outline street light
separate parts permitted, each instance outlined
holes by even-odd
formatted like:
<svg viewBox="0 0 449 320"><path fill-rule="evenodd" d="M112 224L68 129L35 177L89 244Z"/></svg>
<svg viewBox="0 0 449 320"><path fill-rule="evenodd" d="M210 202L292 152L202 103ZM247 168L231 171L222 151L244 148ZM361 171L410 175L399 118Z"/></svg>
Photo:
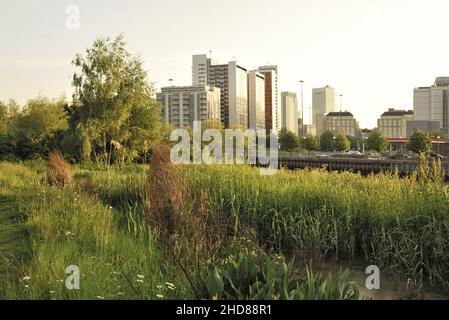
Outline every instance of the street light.
<svg viewBox="0 0 449 320"><path fill-rule="evenodd" d="M343 133L342 128L342 99L343 95L342 94L338 95L340 96L340 134L342 134Z"/></svg>
<svg viewBox="0 0 449 320"><path fill-rule="evenodd" d="M303 86L304 80L300 80L299 83L300 83L301 91L301 109L302 125L302 137L306 136L305 135L304 128L304 116L303 99Z"/></svg>
<svg viewBox="0 0 449 320"><path fill-rule="evenodd" d="M437 137L438 142L437 140L438 147L438 156L440 153L440 136L437 136Z"/></svg>

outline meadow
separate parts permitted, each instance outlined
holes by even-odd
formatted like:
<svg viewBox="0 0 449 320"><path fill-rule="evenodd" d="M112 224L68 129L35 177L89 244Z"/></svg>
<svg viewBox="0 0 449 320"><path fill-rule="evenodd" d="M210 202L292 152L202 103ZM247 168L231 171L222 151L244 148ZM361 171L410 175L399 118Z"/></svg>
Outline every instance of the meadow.
<svg viewBox="0 0 449 320"><path fill-rule="evenodd" d="M47 180L47 164L41 161L19 163L0 162L0 299L311 299L362 299L355 285L347 282L347 271L332 275L322 275L313 271L313 266L331 262L341 265L378 265L382 272L401 282L409 289L419 291L425 287L445 294L449 293L449 190L439 175L433 175L424 169L412 177L400 178L394 174L378 174L365 177L351 172L338 173L322 170L280 171L274 176L260 176L258 169L247 166L186 166L178 169L184 180L164 180L172 189L160 191L149 183L149 167L145 165L118 165L114 166L86 165L72 167L73 182L65 187L50 185ZM67 277L65 267L76 264L81 270L81 290L67 290L63 284ZM164 208L156 218L154 209L148 209L149 199L168 197L170 203L182 203L182 210ZM172 198L176 194L184 194L182 198Z"/></svg>

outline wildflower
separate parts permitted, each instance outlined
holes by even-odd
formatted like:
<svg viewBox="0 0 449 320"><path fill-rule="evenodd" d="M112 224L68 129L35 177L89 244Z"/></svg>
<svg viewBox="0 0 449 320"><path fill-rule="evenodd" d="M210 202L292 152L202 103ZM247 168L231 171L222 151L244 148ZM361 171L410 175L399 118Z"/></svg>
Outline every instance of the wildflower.
<svg viewBox="0 0 449 320"><path fill-rule="evenodd" d="M27 285L25 285L25 288L29 288L29 286Z"/></svg>
<svg viewBox="0 0 449 320"><path fill-rule="evenodd" d="M161 298L161 299L165 297L164 296L160 294L157 294L156 297Z"/></svg>
<svg viewBox="0 0 449 320"><path fill-rule="evenodd" d="M155 286L159 289L162 289L164 287L160 285Z"/></svg>
<svg viewBox="0 0 449 320"><path fill-rule="evenodd" d="M141 283L145 282L141 279L137 279L137 282Z"/></svg>
<svg viewBox="0 0 449 320"><path fill-rule="evenodd" d="M54 294L56 292L54 291L49 291L50 294Z"/></svg>
<svg viewBox="0 0 449 320"><path fill-rule="evenodd" d="M137 277L141 279L145 278L144 277L144 275L137 274Z"/></svg>
<svg viewBox="0 0 449 320"><path fill-rule="evenodd" d="M29 276L25 276L20 280L25 281L27 281L31 279L31 277Z"/></svg>
<svg viewBox="0 0 449 320"><path fill-rule="evenodd" d="M166 283L167 288L171 290L175 290L175 288L176 288L174 284L167 282Z"/></svg>
<svg viewBox="0 0 449 320"><path fill-rule="evenodd" d="M105 298L101 296L97 296L98 299L104 300Z"/></svg>

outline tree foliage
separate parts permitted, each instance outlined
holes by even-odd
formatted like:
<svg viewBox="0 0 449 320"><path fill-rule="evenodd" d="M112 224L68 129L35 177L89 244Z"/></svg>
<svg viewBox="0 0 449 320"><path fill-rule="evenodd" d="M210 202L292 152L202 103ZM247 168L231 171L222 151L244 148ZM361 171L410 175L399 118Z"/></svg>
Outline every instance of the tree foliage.
<svg viewBox="0 0 449 320"><path fill-rule="evenodd" d="M321 136L320 137L320 147L322 151L333 151L334 149L334 134L332 131L328 130L324 132L323 132Z"/></svg>
<svg viewBox="0 0 449 320"><path fill-rule="evenodd" d="M384 151L388 143L385 139L381 132L378 130L373 130L369 135L367 141L367 146L368 150L374 150L378 152L380 152Z"/></svg>
<svg viewBox="0 0 449 320"><path fill-rule="evenodd" d="M299 148L299 140L297 136L297 135L290 131L285 128L282 128L279 134L279 140L280 150L289 152L294 151L294 150Z"/></svg>
<svg viewBox="0 0 449 320"><path fill-rule="evenodd" d="M306 135L302 141L302 146L305 150L310 151L318 150L320 146L320 144L318 138L311 135Z"/></svg>
<svg viewBox="0 0 449 320"><path fill-rule="evenodd" d="M109 163L115 160L130 161L148 152L155 144L161 128L160 107L154 98L154 91L152 86L147 80L147 73L143 68L141 59L128 53L122 35L113 40L106 38L98 38L84 55L78 54L73 61L73 65L79 69L73 76L73 84L75 91L72 104L66 108L71 136L66 138L66 142L74 145L76 152L75 157L86 161L93 159Z"/></svg>
<svg viewBox="0 0 449 320"><path fill-rule="evenodd" d="M350 143L347 137L343 134L340 134L336 136L334 146L336 151L349 151L350 147Z"/></svg>
<svg viewBox="0 0 449 320"><path fill-rule="evenodd" d="M432 143L431 139L428 134L418 129L415 129L414 132L410 138L409 147L408 145L409 150L410 150L416 153L426 153L431 149Z"/></svg>
<svg viewBox="0 0 449 320"><path fill-rule="evenodd" d="M21 110L19 106L14 100L10 100L8 104L0 103L0 115L1 119L0 136L0 159L18 159L25 160L46 157L50 148L49 144L54 138L55 132L59 130L64 130L67 126L64 110L65 100L63 97L52 100L45 97L38 97L34 99L30 99Z"/></svg>

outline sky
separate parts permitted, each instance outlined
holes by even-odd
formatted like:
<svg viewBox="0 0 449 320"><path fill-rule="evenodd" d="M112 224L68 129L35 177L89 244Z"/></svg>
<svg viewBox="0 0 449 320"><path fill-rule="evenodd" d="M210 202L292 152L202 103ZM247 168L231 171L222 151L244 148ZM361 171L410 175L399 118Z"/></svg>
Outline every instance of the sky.
<svg viewBox="0 0 449 320"><path fill-rule="evenodd" d="M74 71L71 62L76 53L83 53L99 35L113 37L123 33L129 51L141 57L156 88L168 85L171 77L176 85L191 85L191 55L212 52L212 57L222 62L236 59L241 65L250 69L267 64L279 64L280 90L299 92L299 80L304 80L304 97L305 123L310 122L310 107L312 103L312 88L330 85L343 95L343 109L353 112L362 127L374 128L380 114L390 108L413 109L413 87L432 85L436 76L449 76L449 37L447 21L449 9L449 0L228 0L131 0L125 1L107 0L39 0L1 0L0 5L0 100L4 101L13 98L23 105L28 99L42 95L56 98L64 94L69 98L72 92L71 77ZM79 7L80 29L68 29L65 24L68 17L66 9L70 4Z"/></svg>

